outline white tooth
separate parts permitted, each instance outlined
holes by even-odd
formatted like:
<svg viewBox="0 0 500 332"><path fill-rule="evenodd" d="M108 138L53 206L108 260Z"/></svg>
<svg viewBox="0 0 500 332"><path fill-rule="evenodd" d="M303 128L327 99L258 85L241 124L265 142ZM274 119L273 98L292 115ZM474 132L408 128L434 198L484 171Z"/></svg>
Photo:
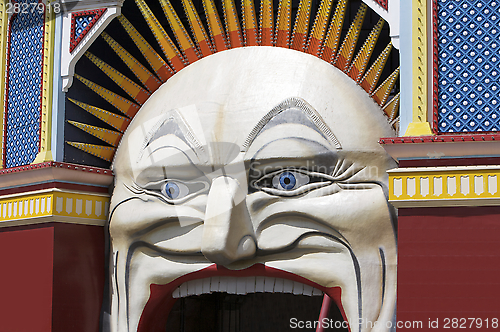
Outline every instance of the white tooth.
<svg viewBox="0 0 500 332"><path fill-rule="evenodd" d="M219 286L219 292L227 292L228 278L229 277L220 277Z"/></svg>
<svg viewBox="0 0 500 332"><path fill-rule="evenodd" d="M312 295L315 296L319 295L320 296L324 295L323 294L323 292L318 289L314 288L313 291Z"/></svg>
<svg viewBox="0 0 500 332"><path fill-rule="evenodd" d="M210 288L211 282L210 278L205 278L201 281L203 281L202 292L204 294L209 294L210 292Z"/></svg>
<svg viewBox="0 0 500 332"><path fill-rule="evenodd" d="M255 277L246 277L245 280L245 284L246 292L249 293L255 293L255 289L256 279Z"/></svg>
<svg viewBox="0 0 500 332"><path fill-rule="evenodd" d="M179 298L180 296L180 287L178 287L173 291L172 296L174 298Z"/></svg>
<svg viewBox="0 0 500 332"><path fill-rule="evenodd" d="M195 289L196 295L204 294L203 293L203 280L199 279L201 280L195 280Z"/></svg>
<svg viewBox="0 0 500 332"><path fill-rule="evenodd" d="M242 295L246 294L246 282L244 278L238 278L237 281L237 294Z"/></svg>
<svg viewBox="0 0 500 332"><path fill-rule="evenodd" d="M265 287L264 285L265 292L267 292L272 293L274 289L275 278L269 277L265 277Z"/></svg>
<svg viewBox="0 0 500 332"><path fill-rule="evenodd" d="M258 292L264 292L264 282L265 278L263 277L256 277L256 282L255 291Z"/></svg>
<svg viewBox="0 0 500 332"><path fill-rule="evenodd" d="M293 282L293 294L298 295L302 294L303 290L303 284L298 282Z"/></svg>
<svg viewBox="0 0 500 332"><path fill-rule="evenodd" d="M284 287L283 292L286 293L292 293L293 291L293 281L288 280L284 279Z"/></svg>
<svg viewBox="0 0 500 332"><path fill-rule="evenodd" d="M186 297L188 294L188 290L187 283L184 283L179 287L180 291L180 297Z"/></svg>
<svg viewBox="0 0 500 332"><path fill-rule="evenodd" d="M274 286L274 292L277 293L281 293L283 292L284 280L280 278L276 278Z"/></svg>
<svg viewBox="0 0 500 332"><path fill-rule="evenodd" d="M220 278L218 277L212 277L210 278L211 280L210 291L213 292L218 292L219 290L219 284Z"/></svg>
<svg viewBox="0 0 500 332"><path fill-rule="evenodd" d="M228 277L227 289L227 293L232 294L236 294L237 286L236 280L237 279Z"/></svg>
<svg viewBox="0 0 500 332"><path fill-rule="evenodd" d="M188 294L188 296L197 294L196 293L196 281L194 280L192 280L187 282Z"/></svg>
<svg viewBox="0 0 500 332"><path fill-rule="evenodd" d="M308 296L312 296L313 291L313 287L309 285L305 285L304 283L303 290L303 294Z"/></svg>

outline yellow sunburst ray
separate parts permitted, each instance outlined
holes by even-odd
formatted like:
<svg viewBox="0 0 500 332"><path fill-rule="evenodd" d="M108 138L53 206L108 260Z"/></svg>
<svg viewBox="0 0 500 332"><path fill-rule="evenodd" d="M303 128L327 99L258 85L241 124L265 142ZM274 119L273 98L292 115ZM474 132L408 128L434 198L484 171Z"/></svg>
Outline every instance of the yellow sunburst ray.
<svg viewBox="0 0 500 332"><path fill-rule="evenodd" d="M392 49L392 43L389 43L372 65L360 81L359 83L362 88L369 93L373 92L373 91L377 85L378 81L388 59L390 53Z"/></svg>
<svg viewBox="0 0 500 332"><path fill-rule="evenodd" d="M367 4L362 3L359 8L354 20L351 25L343 42L340 48L334 63L340 70L346 72L351 62L354 52L359 36L367 9Z"/></svg>
<svg viewBox="0 0 500 332"><path fill-rule="evenodd" d="M129 118L133 118L138 111L140 107L136 104L106 89L101 86L94 83L84 78L77 74L75 74L75 77L92 90L115 107Z"/></svg>
<svg viewBox="0 0 500 332"><path fill-rule="evenodd" d="M390 93L394 87L394 86L399 75L399 67L372 93L371 97L381 106L385 104L388 98Z"/></svg>
<svg viewBox="0 0 500 332"><path fill-rule="evenodd" d="M163 28L162 26L146 4L144 0L135 0L135 1L139 8L150 29L158 43L162 51L167 58L175 72L181 69L185 66L185 61L182 55L177 48Z"/></svg>
<svg viewBox="0 0 500 332"><path fill-rule="evenodd" d="M138 103L142 105L150 96L150 93L121 73L88 51L84 55L89 59L110 78L120 87L128 94Z"/></svg>
<svg viewBox="0 0 500 332"><path fill-rule="evenodd" d="M160 80L159 80L136 59L127 51L110 36L106 32L102 32L101 36L113 50L128 67L141 82L150 92L154 92L161 84Z"/></svg>
<svg viewBox="0 0 500 332"><path fill-rule="evenodd" d="M164 82L170 78L174 73L167 63L166 63L143 37L131 23L122 15L118 16L118 20L126 31L147 61L151 67L162 81ZM160 85L154 84L150 87L143 82L151 93ZM147 71L140 63L139 66L143 68ZM146 73L144 76L147 77Z"/></svg>
<svg viewBox="0 0 500 332"><path fill-rule="evenodd" d="M192 0L182 0L183 7L189 22L192 33L200 50L202 56L204 57L212 54L212 46L209 39L205 29L197 12L193 4Z"/></svg>
<svg viewBox="0 0 500 332"><path fill-rule="evenodd" d="M74 126L107 143L117 148L117 146L122 136L121 133L110 130L104 128L93 126L83 123L69 120L68 122Z"/></svg>
<svg viewBox="0 0 500 332"><path fill-rule="evenodd" d="M246 46L258 46L257 29L257 25L256 20L255 9L253 0L242 0L242 18L244 38L244 42Z"/></svg>
<svg viewBox="0 0 500 332"><path fill-rule="evenodd" d="M350 77L357 82L360 80L365 71L372 54L374 48L380 35L383 26L385 21L381 17L378 22L369 35L353 61L349 70L347 71Z"/></svg>
<svg viewBox="0 0 500 332"><path fill-rule="evenodd" d="M278 47L288 48L290 44L291 14L292 10L291 5L291 0L280 0L278 10L278 14L276 26L275 39L275 45Z"/></svg>
<svg viewBox="0 0 500 332"><path fill-rule="evenodd" d="M336 9L331 21L325 41L323 44L322 49L320 53L320 58L332 64L335 58L340 39L343 25L345 17L347 5L347 0L340 0L337 4Z"/></svg>
<svg viewBox="0 0 500 332"><path fill-rule="evenodd" d="M243 43L239 21L238 16L234 2L234 0L222 0L224 16L224 20L227 34L231 48L242 47Z"/></svg>
<svg viewBox="0 0 500 332"><path fill-rule="evenodd" d="M181 22L177 14L169 0L159 0L164 13L177 42L186 58L189 63L192 63L199 59L196 48L190 37L187 32L184 26Z"/></svg>
<svg viewBox="0 0 500 332"><path fill-rule="evenodd" d="M260 5L260 45L265 46L273 46L273 31L274 27L273 6L273 0L261 0Z"/></svg>
<svg viewBox="0 0 500 332"><path fill-rule="evenodd" d="M111 147L91 144L85 143L66 141L66 143L72 146L85 152L100 158L109 162L111 162L113 157L116 150L115 148Z"/></svg>
<svg viewBox="0 0 500 332"><path fill-rule="evenodd" d="M307 37L308 33L310 19L312 0L300 0L299 7L297 13L292 35L291 40L291 44L290 48L300 51L304 51L306 46Z"/></svg>
<svg viewBox="0 0 500 332"><path fill-rule="evenodd" d="M400 94L399 92L398 94L391 99L383 108L383 110L386 114L391 122L392 121L397 118L397 116L399 112Z"/></svg>
<svg viewBox="0 0 500 332"><path fill-rule="evenodd" d="M124 117L94 106L89 105L85 103L69 98L68 98L71 102L77 105L86 111L98 118L102 121L106 123L123 133L130 123L130 121L128 118Z"/></svg>
<svg viewBox="0 0 500 332"><path fill-rule="evenodd" d="M203 0L203 5L205 13L206 18L208 23L209 32L216 52L219 52L227 49L226 38L221 22L219 15L213 0Z"/></svg>
<svg viewBox="0 0 500 332"><path fill-rule="evenodd" d="M322 0L321 2L313 25L311 34L310 34L306 51L307 53L312 54L318 56L320 55L321 48L325 35L330 14L333 3L333 0Z"/></svg>

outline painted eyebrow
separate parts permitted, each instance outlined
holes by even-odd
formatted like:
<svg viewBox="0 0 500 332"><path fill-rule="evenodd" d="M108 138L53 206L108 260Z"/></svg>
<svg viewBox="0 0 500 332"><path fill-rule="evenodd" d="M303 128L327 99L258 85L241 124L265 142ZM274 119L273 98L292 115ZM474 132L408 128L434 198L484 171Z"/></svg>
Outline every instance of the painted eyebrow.
<svg viewBox="0 0 500 332"><path fill-rule="evenodd" d="M178 126L182 133L183 137L180 136L175 133L170 133L175 135L186 142L187 144L200 159L201 160L206 159L206 152L205 150L182 116L178 111L179 110L174 109L164 114L160 119L146 134L143 142L141 147L139 151L138 160L142 159L144 153L147 147L160 138L166 136L164 135L155 138L156 134L161 130L163 126L170 121L173 121Z"/></svg>
<svg viewBox="0 0 500 332"><path fill-rule="evenodd" d="M297 97L292 97L285 100L276 106L263 117L252 130L245 141L242 147L242 152L247 152L251 145L263 130L264 127L275 117L284 111L291 109L297 109L303 112L315 126L336 148L338 150L342 149L341 144L321 117L314 108L301 98Z"/></svg>

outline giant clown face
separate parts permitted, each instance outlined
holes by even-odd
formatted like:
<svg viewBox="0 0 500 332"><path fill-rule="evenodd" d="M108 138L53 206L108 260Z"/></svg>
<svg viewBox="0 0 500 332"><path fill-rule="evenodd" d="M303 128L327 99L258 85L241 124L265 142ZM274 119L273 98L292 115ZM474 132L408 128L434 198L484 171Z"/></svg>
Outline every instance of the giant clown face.
<svg viewBox="0 0 500 332"><path fill-rule="evenodd" d="M177 297L221 291L244 294L256 289L248 283L265 282L264 287L276 292L312 293L324 292L336 301L351 331L368 331L372 327L360 321L381 322L372 330L387 330L386 326L394 317L396 293L396 239L393 226L394 214L387 202L387 170L395 165L378 144L378 138L395 134L381 110L366 93L341 71L314 56L283 48L247 47L221 52L198 61L178 73L153 94L135 118L122 139L113 164L116 180L111 204L110 229L112 248L111 264L112 304L111 319L112 331L142 331L160 307L168 310Z"/></svg>

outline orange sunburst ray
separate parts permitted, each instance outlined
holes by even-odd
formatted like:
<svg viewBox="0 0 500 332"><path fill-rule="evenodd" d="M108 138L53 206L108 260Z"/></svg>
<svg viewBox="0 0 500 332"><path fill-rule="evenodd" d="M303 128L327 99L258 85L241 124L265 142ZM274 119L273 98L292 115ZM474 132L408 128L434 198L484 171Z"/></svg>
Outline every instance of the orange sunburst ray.
<svg viewBox="0 0 500 332"><path fill-rule="evenodd" d="M381 17L378 22L369 35L364 44L359 51L352 64L348 72L350 77L357 82L360 80L365 71L372 54L374 48L380 35L383 26L385 22Z"/></svg>
<svg viewBox="0 0 500 332"><path fill-rule="evenodd" d="M274 27L273 6L273 0L261 0L260 7L260 44L263 46L273 46L273 31Z"/></svg>
<svg viewBox="0 0 500 332"><path fill-rule="evenodd" d="M400 97L400 93L398 93L395 97L388 102L384 107L383 110L386 114L391 122L392 121L398 116L399 110Z"/></svg>
<svg viewBox="0 0 500 332"><path fill-rule="evenodd" d="M102 32L101 36L108 44L113 50L128 67L141 82L150 92L154 92L161 84L159 80L136 59L127 51L110 36L106 32Z"/></svg>
<svg viewBox="0 0 500 332"><path fill-rule="evenodd" d="M311 34L309 38L307 47L306 52L314 55L319 56L322 44L324 39L327 26L333 2L333 0L322 0L319 7L315 21L313 25Z"/></svg>
<svg viewBox="0 0 500 332"><path fill-rule="evenodd" d="M346 72L351 62L354 52L361 30L365 15L367 11L367 5L364 3L362 3L359 8L355 18L351 25L343 42L340 48L334 63L340 70Z"/></svg>
<svg viewBox="0 0 500 332"><path fill-rule="evenodd" d="M238 16L234 2L234 0L222 0L224 16L224 20L227 34L231 48L243 47L243 41L242 39L240 26Z"/></svg>
<svg viewBox="0 0 500 332"><path fill-rule="evenodd" d="M151 67L162 81L164 82L174 74L173 70L169 66L158 54L137 30L123 15L118 16L118 20L141 52L144 57ZM158 87L156 83L151 86L147 85L143 82L151 93Z"/></svg>
<svg viewBox="0 0 500 332"><path fill-rule="evenodd" d="M340 39L343 25L345 17L347 5L347 0L340 0L337 5L335 12L331 21L325 41L323 45L320 53L320 57L324 60L332 64L335 58Z"/></svg>
<svg viewBox="0 0 500 332"><path fill-rule="evenodd" d="M189 22L192 33L194 36L200 50L202 56L204 57L212 54L212 46L208 37L207 33L195 8L193 4L192 0L182 0L183 7Z"/></svg>
<svg viewBox="0 0 500 332"><path fill-rule="evenodd" d="M110 78L130 96L138 103L141 105L150 97L150 93L121 73L88 51L84 55L93 62L98 68Z"/></svg>
<svg viewBox="0 0 500 332"><path fill-rule="evenodd" d="M117 147L122 135L121 133L95 126L92 126L87 124L74 121L69 121L67 122L78 128L99 139L115 147Z"/></svg>
<svg viewBox="0 0 500 332"><path fill-rule="evenodd" d="M161 50L167 58L171 65L175 72L185 67L185 61L183 57L164 29L145 2L144 0L135 0L135 1L155 38L160 46Z"/></svg>
<svg viewBox="0 0 500 332"><path fill-rule="evenodd" d="M66 143L72 146L85 152L100 158L109 162L111 162L113 157L116 150L115 148L111 147L91 144L75 142L66 141Z"/></svg>
<svg viewBox="0 0 500 332"><path fill-rule="evenodd" d="M371 95L374 100L381 106L385 104L388 98L390 93L394 87L394 86L399 75L399 66Z"/></svg>
<svg viewBox="0 0 500 332"><path fill-rule="evenodd" d="M181 22L177 14L169 0L159 0L164 13L177 42L186 58L189 63L192 63L199 59L196 48L190 37L187 32L184 26Z"/></svg>
<svg viewBox="0 0 500 332"><path fill-rule="evenodd" d="M278 10L278 14L276 26L275 39L275 45L278 47L288 48L290 44L291 14L292 10L291 5L291 0L280 0Z"/></svg>
<svg viewBox="0 0 500 332"><path fill-rule="evenodd" d="M217 9L213 1L214 0L203 0L203 5L208 25L210 35L216 52L219 52L227 49L226 38Z"/></svg>
<svg viewBox="0 0 500 332"><path fill-rule="evenodd" d="M97 107L89 105L85 103L69 98L68 98L71 102L77 105L83 109L109 125L123 133L130 123L130 120L127 118L113 113Z"/></svg>
<svg viewBox="0 0 500 332"><path fill-rule="evenodd" d="M306 46L307 37L308 33L310 19L312 0L300 0L299 6L293 30L291 41L291 48L300 51L304 51Z"/></svg>
<svg viewBox="0 0 500 332"><path fill-rule="evenodd" d="M77 74L75 74L75 78L76 78L108 102L115 107L121 112L126 115L130 118L133 118L138 111L140 107L136 104L97 84L94 83L89 80L84 78Z"/></svg>
<svg viewBox="0 0 500 332"><path fill-rule="evenodd" d="M246 46L258 46L257 29L257 25L256 20L255 9L253 0L242 0L242 21L243 25L244 41Z"/></svg>
<svg viewBox="0 0 500 332"><path fill-rule="evenodd" d="M389 43L372 65L370 68L359 82L360 86L368 93L372 93L376 86L387 61L390 53L392 49L392 43Z"/></svg>

